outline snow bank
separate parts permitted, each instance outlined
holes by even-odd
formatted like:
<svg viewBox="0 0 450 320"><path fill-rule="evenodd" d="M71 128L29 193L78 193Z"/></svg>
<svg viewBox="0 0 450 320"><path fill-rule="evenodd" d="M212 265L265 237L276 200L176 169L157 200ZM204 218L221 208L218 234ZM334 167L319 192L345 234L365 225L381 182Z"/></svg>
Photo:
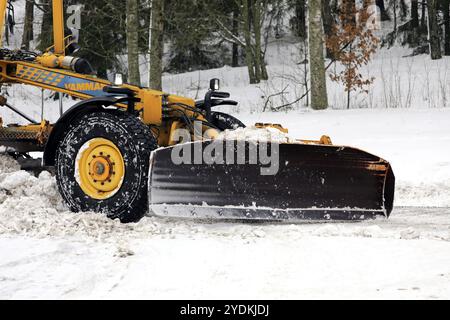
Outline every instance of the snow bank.
<svg viewBox="0 0 450 320"><path fill-rule="evenodd" d="M189 223L180 225L155 219L148 218L137 224L124 225L117 221L113 221L100 214L90 213L71 213L65 205L57 189L55 178L47 172L42 172L38 178L25 171L19 171L19 165L11 157L0 155L0 235L14 234L31 236L40 238L51 237L65 237L72 236L87 239L95 239L100 241L109 240L115 242L119 239L130 238L148 237L154 235L164 234L169 235L179 228L190 227ZM195 232L195 226L189 232Z"/></svg>
<svg viewBox="0 0 450 320"><path fill-rule="evenodd" d="M42 219L48 220L47 224L57 219L58 214L66 209L56 187L55 179L47 172L42 172L38 178L25 171L18 171L19 167L17 163L12 159L2 155L0 158L0 233L7 232L25 232L34 228L36 225L43 224Z"/></svg>
<svg viewBox="0 0 450 320"><path fill-rule="evenodd" d="M11 173L18 171L20 168L19 164L10 157L5 155L3 155L0 153L0 174L4 174ZM1 150L0 151L1 152L2 152Z"/></svg>

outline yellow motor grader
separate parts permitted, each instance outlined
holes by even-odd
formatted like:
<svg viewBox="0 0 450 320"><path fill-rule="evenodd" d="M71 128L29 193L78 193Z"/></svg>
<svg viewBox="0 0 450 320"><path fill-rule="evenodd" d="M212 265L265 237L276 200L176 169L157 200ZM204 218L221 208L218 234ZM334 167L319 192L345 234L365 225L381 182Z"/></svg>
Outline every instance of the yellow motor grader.
<svg viewBox="0 0 450 320"><path fill-rule="evenodd" d="M52 0L54 45L44 53L8 49L0 46L0 84L5 85L28 85L70 96L80 101L63 114L56 123L34 121L26 113L27 106L11 106L5 97L0 97L0 106L10 109L28 121L28 125L5 124L0 120L0 144L8 153L24 157L33 152L43 152L42 166L55 168L58 186L62 196L74 212L97 212L125 222L136 222L148 212L162 216L265 220L358 220L390 215L393 209L395 180L390 164L381 158L350 147L334 146L326 135L319 141L297 140L289 143L281 141L256 142L224 139L222 132L246 127L242 122L230 115L213 111L217 106L238 104L230 99L230 94L219 91L219 80L212 80L210 89L204 100L200 101L122 83L119 78L114 83L95 77L89 62L73 55L74 38L65 35L63 0ZM4 29L7 7L13 5L7 0L0 0L0 30ZM260 128L287 132L280 125L258 124ZM273 166L276 170L269 171L268 165Z"/></svg>

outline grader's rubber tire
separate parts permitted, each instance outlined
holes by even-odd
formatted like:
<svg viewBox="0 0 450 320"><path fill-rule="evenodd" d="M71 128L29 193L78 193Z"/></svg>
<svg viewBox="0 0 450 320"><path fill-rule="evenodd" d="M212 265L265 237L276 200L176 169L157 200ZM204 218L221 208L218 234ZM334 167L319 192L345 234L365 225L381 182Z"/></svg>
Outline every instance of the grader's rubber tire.
<svg viewBox="0 0 450 320"><path fill-rule="evenodd" d="M222 131L229 130L235 130L239 128L244 128L246 127L241 121L234 117L228 114L219 112L213 112L212 115L212 119L211 123L216 127Z"/></svg>
<svg viewBox="0 0 450 320"><path fill-rule="evenodd" d="M157 148L157 141L153 136L150 129L146 126L136 117L123 111L113 110L85 115L76 121L69 127L58 147L56 159L57 182L60 192L73 212L94 212L106 214L110 219L120 219L123 223L138 222L148 211L148 190L149 160L151 152Z"/></svg>

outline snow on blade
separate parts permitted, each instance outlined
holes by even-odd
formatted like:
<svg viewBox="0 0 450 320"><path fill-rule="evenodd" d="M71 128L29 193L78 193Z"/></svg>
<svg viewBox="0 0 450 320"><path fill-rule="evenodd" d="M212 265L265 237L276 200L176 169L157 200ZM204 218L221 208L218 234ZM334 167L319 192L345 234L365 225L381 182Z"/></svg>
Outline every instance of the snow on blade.
<svg viewBox="0 0 450 320"><path fill-rule="evenodd" d="M231 140L240 141L256 142L277 143L281 144L284 143L292 143L296 141L288 135L275 128L270 127L262 128L258 128L255 126L251 126L246 128L239 128L235 130L228 130L220 134L217 139L227 141Z"/></svg>

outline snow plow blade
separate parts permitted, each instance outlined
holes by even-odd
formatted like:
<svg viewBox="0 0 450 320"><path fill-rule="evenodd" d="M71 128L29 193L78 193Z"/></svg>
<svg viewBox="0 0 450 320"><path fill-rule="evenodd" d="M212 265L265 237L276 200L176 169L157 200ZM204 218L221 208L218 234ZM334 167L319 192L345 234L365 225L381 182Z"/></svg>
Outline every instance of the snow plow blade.
<svg viewBox="0 0 450 320"><path fill-rule="evenodd" d="M204 164L174 164L172 155L180 152L175 147L158 150L152 154L151 165L149 196L151 212L157 216L168 217L191 217L189 218L288 221L339 221L372 219L379 215L389 217L393 209L395 186L395 176L389 163L383 159L354 148L346 147L299 144L273 144L263 150L279 159L278 171L273 175L261 175L268 166L267 162L256 164L249 159L250 152L261 149L260 144L245 142L246 158L241 164ZM203 150L215 142L194 143L184 146L184 152L195 152L201 146ZM230 147L223 146L223 154L230 151ZM234 152L238 151L238 145L235 141ZM226 159L233 159L227 154Z"/></svg>

